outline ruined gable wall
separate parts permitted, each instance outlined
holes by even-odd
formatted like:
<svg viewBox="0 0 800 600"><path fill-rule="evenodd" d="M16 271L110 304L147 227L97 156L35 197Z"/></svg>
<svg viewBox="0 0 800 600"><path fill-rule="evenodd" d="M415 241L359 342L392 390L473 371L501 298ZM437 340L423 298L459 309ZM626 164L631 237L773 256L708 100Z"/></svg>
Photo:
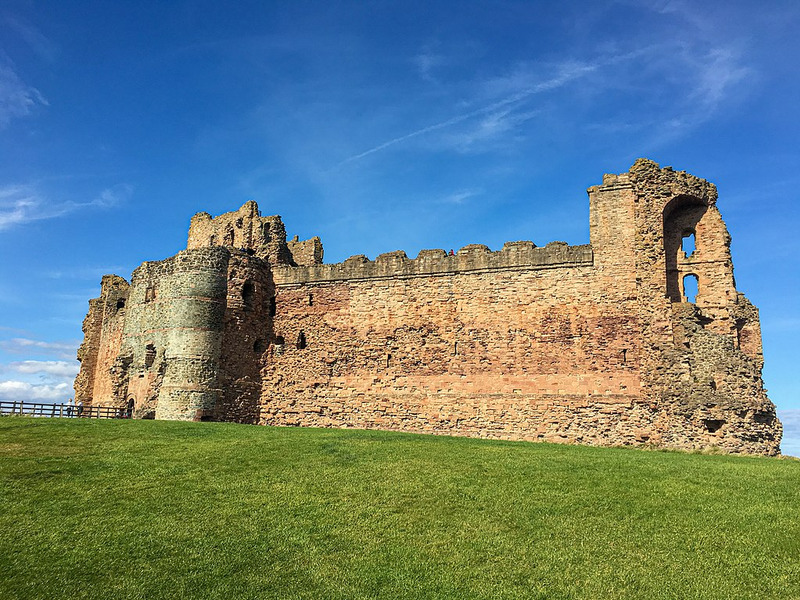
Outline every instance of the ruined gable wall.
<svg viewBox="0 0 800 600"><path fill-rule="evenodd" d="M126 302L129 291L129 285L122 277L107 275L102 278L100 297L90 301L90 307L83 324L84 340L78 351L78 359L81 363L81 368L75 382L75 402L81 401L87 406L117 406L112 397L113 381L111 369L121 347Z"/></svg>
<svg viewBox="0 0 800 600"><path fill-rule="evenodd" d="M102 326L103 304L102 297L89 300L89 308L82 325L84 338L77 352L77 358L80 363L80 368L74 383L75 402L83 402L86 406L92 402L98 352L100 348L100 334Z"/></svg>
<svg viewBox="0 0 800 600"><path fill-rule="evenodd" d="M642 356L642 377L645 393L661 411L652 436L654 443L683 448L717 447L736 452L774 454L778 452L782 429L764 389L761 377L760 339L757 310L735 288L730 251L730 236L716 206L717 192L713 184L683 172L677 172L641 158L630 168L629 181L636 198L636 230L635 253L644 349ZM686 303L682 277L688 274L698 275L699 286L696 304ZM680 250L680 237L688 230L696 232L696 250L691 257Z"/></svg>

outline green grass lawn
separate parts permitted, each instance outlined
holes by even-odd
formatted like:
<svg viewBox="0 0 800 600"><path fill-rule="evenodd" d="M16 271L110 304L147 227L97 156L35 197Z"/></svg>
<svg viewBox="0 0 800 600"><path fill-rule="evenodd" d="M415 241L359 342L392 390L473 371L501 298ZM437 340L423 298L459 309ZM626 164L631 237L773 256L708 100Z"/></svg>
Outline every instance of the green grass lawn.
<svg viewBox="0 0 800 600"><path fill-rule="evenodd" d="M0 598L149 598L388 598L643 598L800 599L800 461L503 442L365 431L272 428L213 423L36 419L7 417L0 422Z"/></svg>

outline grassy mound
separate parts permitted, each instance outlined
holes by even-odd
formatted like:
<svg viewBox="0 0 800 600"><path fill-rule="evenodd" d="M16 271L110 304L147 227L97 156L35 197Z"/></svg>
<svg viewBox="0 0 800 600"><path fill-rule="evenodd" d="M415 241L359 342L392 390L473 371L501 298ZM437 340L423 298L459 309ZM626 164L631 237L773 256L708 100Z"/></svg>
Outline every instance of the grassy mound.
<svg viewBox="0 0 800 600"><path fill-rule="evenodd" d="M800 461L488 441L379 432L251 427L230 424L1 418L0 427L0 598L313 598L336 599L371 598L648 598L800 598Z"/></svg>

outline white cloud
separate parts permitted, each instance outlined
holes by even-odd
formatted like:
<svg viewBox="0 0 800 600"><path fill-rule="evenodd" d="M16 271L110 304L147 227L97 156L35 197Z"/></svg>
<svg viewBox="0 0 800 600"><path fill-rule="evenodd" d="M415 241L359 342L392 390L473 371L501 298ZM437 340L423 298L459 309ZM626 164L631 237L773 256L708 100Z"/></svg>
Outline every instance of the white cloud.
<svg viewBox="0 0 800 600"><path fill-rule="evenodd" d="M0 381L0 400L11 401L42 401L53 402L64 401L72 395L72 386L68 383L61 383L53 385L49 384L33 384L21 381L5 380L7 381Z"/></svg>
<svg viewBox="0 0 800 600"><path fill-rule="evenodd" d="M80 366L78 362L58 361L47 361L25 360L26 361L13 362L9 364L8 369L19 373L34 374L40 374L57 377L61 377L74 378L78 373Z"/></svg>
<svg viewBox="0 0 800 600"><path fill-rule="evenodd" d="M37 191L33 185L10 185L0 188L0 231L15 226L38 220L56 218L75 211L88 208L110 208L128 199L132 193L133 189L129 184L121 184L101 190L95 198L84 202L65 201L61 202L51 202Z"/></svg>
<svg viewBox="0 0 800 600"><path fill-rule="evenodd" d="M14 119L29 116L36 106L47 106L48 102L36 88L28 85L20 79L13 67L13 63L5 55L0 55L0 128L4 128Z"/></svg>

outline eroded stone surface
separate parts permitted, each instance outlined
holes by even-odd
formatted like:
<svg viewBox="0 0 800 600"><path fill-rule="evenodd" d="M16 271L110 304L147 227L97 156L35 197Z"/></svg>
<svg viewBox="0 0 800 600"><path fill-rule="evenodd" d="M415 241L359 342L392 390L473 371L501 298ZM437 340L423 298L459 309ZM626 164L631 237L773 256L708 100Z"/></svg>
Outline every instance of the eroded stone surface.
<svg viewBox="0 0 800 600"><path fill-rule="evenodd" d="M610 445L646 444L685 449L716 447L728 452L777 455L782 429L760 380L763 363L758 312L734 286L729 234L716 207L716 187L703 180L640 158L626 174L604 176L602 185L590 188L590 245L574 246L557 241L540 248L527 241L509 242L498 252L474 243L449 256L444 250L424 250L413 260L400 251L383 254L372 261L358 255L338 264L323 264L320 238L288 241L280 216L261 217L255 201L215 218L203 212L193 216L186 250L164 261L143 263L128 282L116 276L103 277L100 297L90 301L79 358L83 364L75 383L76 397L88 405L135 406L135 417L222 420L273 425L372 428L483 437ZM684 280L697 277L698 295L689 303ZM685 238L694 240L694 249L687 254Z"/></svg>

